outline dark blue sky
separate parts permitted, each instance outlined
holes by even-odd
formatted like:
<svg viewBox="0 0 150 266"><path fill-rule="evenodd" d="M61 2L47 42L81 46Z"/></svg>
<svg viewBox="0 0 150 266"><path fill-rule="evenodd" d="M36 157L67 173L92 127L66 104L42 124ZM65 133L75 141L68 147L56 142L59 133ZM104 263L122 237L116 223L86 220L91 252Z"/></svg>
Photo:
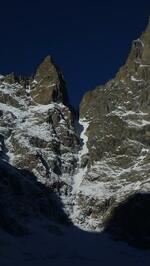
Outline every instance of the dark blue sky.
<svg viewBox="0 0 150 266"><path fill-rule="evenodd" d="M0 73L5 74L14 71L16 74L27 75L34 73L36 67L47 54L53 55L55 61L63 71L68 87L71 103L76 106L78 105L84 92L95 87L96 85L104 83L114 76L119 67L124 63L130 48L131 41L139 36L140 33L145 29L150 13L150 0L137 1L131 0L122 1L94 0L69 0L56 0L50 1L32 0L20 1L14 0L12 1L2 1L0 5Z"/></svg>

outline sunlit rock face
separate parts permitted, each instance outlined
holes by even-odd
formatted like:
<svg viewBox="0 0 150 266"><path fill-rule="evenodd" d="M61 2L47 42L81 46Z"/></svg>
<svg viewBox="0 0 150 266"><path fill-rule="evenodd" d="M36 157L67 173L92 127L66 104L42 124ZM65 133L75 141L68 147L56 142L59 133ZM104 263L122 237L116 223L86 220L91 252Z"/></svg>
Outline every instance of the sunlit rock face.
<svg viewBox="0 0 150 266"><path fill-rule="evenodd" d="M83 98L80 107L80 120L85 122L87 126L85 131L87 151L81 159L81 163L86 157L86 165L78 171L83 173L76 196L77 215L76 216L77 223L79 223L85 227L92 229L99 229L105 226L105 223L111 214L111 212L119 203L130 195L138 191L150 191L150 22L144 32L138 40L133 41L130 54L124 66L120 69L115 78L111 80L103 86L97 86L95 90L87 92Z"/></svg>
<svg viewBox="0 0 150 266"><path fill-rule="evenodd" d="M62 74L58 67L55 65L51 56L47 56L38 68L34 77L34 79L30 85L31 87L31 95L34 101L40 104L48 104L54 101L57 102L67 103L67 96L65 82Z"/></svg>

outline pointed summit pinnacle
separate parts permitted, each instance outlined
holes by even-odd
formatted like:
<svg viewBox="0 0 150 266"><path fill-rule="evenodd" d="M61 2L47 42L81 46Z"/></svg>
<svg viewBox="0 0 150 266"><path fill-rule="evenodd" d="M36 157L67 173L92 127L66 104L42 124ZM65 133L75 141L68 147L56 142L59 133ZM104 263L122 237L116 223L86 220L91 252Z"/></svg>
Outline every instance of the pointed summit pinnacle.
<svg viewBox="0 0 150 266"><path fill-rule="evenodd" d="M37 81L32 84L32 89L31 93L33 98L35 102L42 104L48 104L52 102L59 102L66 103L67 105L68 98L64 79L62 74L58 67L55 64L53 60L51 55L48 55L42 62L37 69L36 74L35 72L34 81Z"/></svg>
<svg viewBox="0 0 150 266"><path fill-rule="evenodd" d="M150 16L149 16L147 25L145 30L143 34L145 33L149 34L148 33L150 34Z"/></svg>
<svg viewBox="0 0 150 266"><path fill-rule="evenodd" d="M51 55L49 55L45 57L41 64L42 65L49 65L54 64L54 63L53 59Z"/></svg>
<svg viewBox="0 0 150 266"><path fill-rule="evenodd" d="M48 55L42 62L37 69L35 77L38 82L41 78L49 77L49 76L53 77L54 75L56 78L57 74L57 71L56 66L55 66L53 61L52 56Z"/></svg>

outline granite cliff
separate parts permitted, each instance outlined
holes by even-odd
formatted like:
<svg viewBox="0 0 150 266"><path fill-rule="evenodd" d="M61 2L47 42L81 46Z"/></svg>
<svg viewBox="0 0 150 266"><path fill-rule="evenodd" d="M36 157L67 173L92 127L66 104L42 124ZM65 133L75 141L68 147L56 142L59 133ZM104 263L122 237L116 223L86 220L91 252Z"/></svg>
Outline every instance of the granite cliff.
<svg viewBox="0 0 150 266"><path fill-rule="evenodd" d="M85 134L87 139L86 144L86 152L81 158L81 166L80 171L83 171L82 162L85 170L80 182L76 199L79 213L77 218L78 222L89 228L97 229L103 227L111 215L112 210L121 202L136 192L148 192L150 188L150 95L150 21L147 28L137 40L133 41L130 53L124 66L120 69L115 78L111 80L103 86L97 86L95 90L87 92L83 98L80 108L80 119L86 126Z"/></svg>

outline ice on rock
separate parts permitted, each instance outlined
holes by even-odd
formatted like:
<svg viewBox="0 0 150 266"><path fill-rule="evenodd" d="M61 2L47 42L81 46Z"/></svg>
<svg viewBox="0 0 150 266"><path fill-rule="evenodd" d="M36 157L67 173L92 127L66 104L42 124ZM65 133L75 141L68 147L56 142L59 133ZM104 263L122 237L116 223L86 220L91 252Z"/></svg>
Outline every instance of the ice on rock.
<svg viewBox="0 0 150 266"><path fill-rule="evenodd" d="M76 171L76 173L74 177L73 192L74 193L78 192L79 189L83 179L85 172L86 174L87 168L88 167L83 167L82 169L81 165L82 157L87 154L88 154L88 149L87 144L88 140L87 131L89 124L86 120L81 119L80 118L79 123L82 128L82 130L80 135L80 139L82 144L81 149L79 152L78 157L78 167Z"/></svg>
<svg viewBox="0 0 150 266"><path fill-rule="evenodd" d="M131 76L131 80L137 82L142 82L143 80L142 79L138 79L133 76Z"/></svg>
<svg viewBox="0 0 150 266"><path fill-rule="evenodd" d="M0 74L0 80L4 79L4 76Z"/></svg>

